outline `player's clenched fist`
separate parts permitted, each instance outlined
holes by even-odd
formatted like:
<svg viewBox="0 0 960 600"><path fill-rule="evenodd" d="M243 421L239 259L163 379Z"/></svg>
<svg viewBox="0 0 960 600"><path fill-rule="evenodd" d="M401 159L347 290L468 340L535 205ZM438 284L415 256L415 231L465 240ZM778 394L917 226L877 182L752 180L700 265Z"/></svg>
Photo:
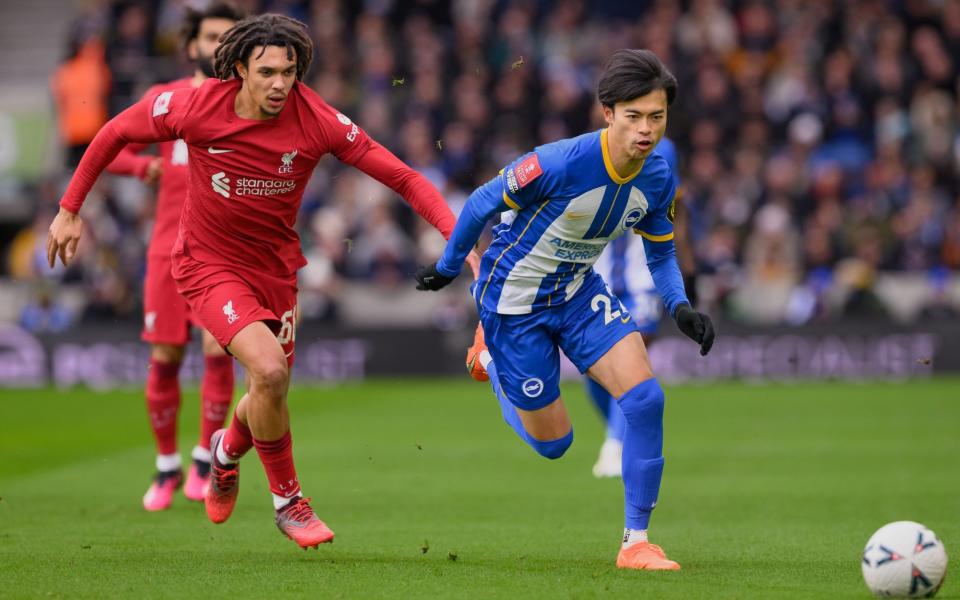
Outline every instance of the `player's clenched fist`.
<svg viewBox="0 0 960 600"><path fill-rule="evenodd" d="M440 274L436 268L436 263L430 265L420 267L415 275L417 283L417 289L423 291L429 290L436 291L441 289L453 281L454 277L450 277Z"/></svg>
<svg viewBox="0 0 960 600"><path fill-rule="evenodd" d="M705 314L695 311L687 304L680 304L675 313L675 320L679 329L687 336L700 345L700 352L701 356L706 356L712 347L715 336L715 331L711 319Z"/></svg>
<svg viewBox="0 0 960 600"><path fill-rule="evenodd" d="M49 266L54 267L57 255L65 266L71 262L76 253L77 246L82 232L82 219L77 215L61 207L49 229L47 244L47 254Z"/></svg>

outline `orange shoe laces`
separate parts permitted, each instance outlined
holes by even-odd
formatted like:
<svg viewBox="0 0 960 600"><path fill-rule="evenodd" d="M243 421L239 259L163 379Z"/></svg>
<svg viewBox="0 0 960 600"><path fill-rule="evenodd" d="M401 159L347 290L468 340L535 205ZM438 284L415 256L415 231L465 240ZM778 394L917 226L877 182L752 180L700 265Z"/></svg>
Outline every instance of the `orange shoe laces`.
<svg viewBox="0 0 960 600"><path fill-rule="evenodd" d="M301 522L306 522L316 518L314 512L308 503L313 499L311 498L302 498L302 497L293 504L283 509L284 516L294 521Z"/></svg>

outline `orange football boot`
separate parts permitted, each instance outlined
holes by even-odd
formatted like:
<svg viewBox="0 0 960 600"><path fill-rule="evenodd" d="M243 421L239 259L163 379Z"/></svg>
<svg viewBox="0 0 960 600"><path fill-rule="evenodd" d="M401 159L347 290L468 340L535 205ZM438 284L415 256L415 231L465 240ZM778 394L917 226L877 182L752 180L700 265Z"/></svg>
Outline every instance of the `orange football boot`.
<svg viewBox="0 0 960 600"><path fill-rule="evenodd" d="M478 381L484 382L489 381L489 375L480 360L480 354L487 349L484 338L484 333L482 328L482 324L478 323L475 333L473 345L467 350L466 361L466 367L471 377Z"/></svg>
<svg viewBox="0 0 960 600"><path fill-rule="evenodd" d="M279 530L305 550L309 547L318 548L319 544L333 541L334 533L327 527L325 523L316 516L309 504L310 498L298 497L276 512L276 524Z"/></svg>
<svg viewBox="0 0 960 600"><path fill-rule="evenodd" d="M667 559L663 551L659 546L646 542L640 542L621 549L617 557L616 566L620 568L647 570L680 570L680 566L677 562Z"/></svg>
<svg viewBox="0 0 960 600"><path fill-rule="evenodd" d="M216 457L216 452L226 430L220 429L214 433L211 439L211 450L212 458L210 476L204 499L205 507L208 518L214 523L223 523L230 517L236 504L239 487L239 474L238 470L239 464L235 464L232 468L222 467Z"/></svg>

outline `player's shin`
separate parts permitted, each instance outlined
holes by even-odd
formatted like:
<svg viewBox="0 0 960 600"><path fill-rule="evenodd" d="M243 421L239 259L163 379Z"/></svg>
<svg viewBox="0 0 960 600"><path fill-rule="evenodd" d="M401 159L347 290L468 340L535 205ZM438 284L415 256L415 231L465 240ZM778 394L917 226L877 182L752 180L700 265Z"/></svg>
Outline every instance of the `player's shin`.
<svg viewBox="0 0 960 600"><path fill-rule="evenodd" d="M147 407L151 428L156 439L158 455L162 457L171 457L162 466L158 463L158 471L171 471L180 468L179 457L174 460L172 456L177 455L177 417L181 401L178 373L180 368L180 363L168 363L151 359L145 392Z"/></svg>
<svg viewBox="0 0 960 600"><path fill-rule="evenodd" d="M216 453L216 459L222 465L229 465L235 463L253 447L254 443L252 434L248 426L241 421L235 412L230 425L226 430L219 445L211 450Z"/></svg>
<svg viewBox="0 0 960 600"><path fill-rule="evenodd" d="M232 398L234 383L233 358L229 356L205 356L205 367L201 384L201 419L200 436L197 446L209 450L210 436L224 425Z"/></svg>
<svg viewBox="0 0 960 600"><path fill-rule="evenodd" d="M301 496L300 487L295 470L292 452L292 440L289 430L281 438L271 441L255 439L253 442L266 472L273 499L275 509L279 510L288 504L292 499Z"/></svg>
<svg viewBox="0 0 960 600"><path fill-rule="evenodd" d="M632 388L619 398L619 404L626 422L623 444L622 473L625 491L625 525L628 530L646 531L658 496L664 461L662 454L663 440L663 418L664 394L656 379L649 379Z"/></svg>
<svg viewBox="0 0 960 600"><path fill-rule="evenodd" d="M626 426L626 421L617 401L611 397L610 400L610 408L609 415L607 419L607 431L606 433L607 439L615 440L622 443L625 434Z"/></svg>
<svg viewBox="0 0 960 600"><path fill-rule="evenodd" d="M586 378L586 386L589 397L596 408L602 415L607 425L606 438L622 442L625 425L625 420L617 402L600 384L591 378Z"/></svg>

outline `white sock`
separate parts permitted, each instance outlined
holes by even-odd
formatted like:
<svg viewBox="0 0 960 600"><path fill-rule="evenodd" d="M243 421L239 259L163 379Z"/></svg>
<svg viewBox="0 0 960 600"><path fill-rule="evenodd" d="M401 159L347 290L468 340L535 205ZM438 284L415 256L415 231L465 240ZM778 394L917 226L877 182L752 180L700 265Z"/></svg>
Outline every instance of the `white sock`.
<svg viewBox="0 0 960 600"><path fill-rule="evenodd" d="M194 460L210 463L212 458L211 451L203 448L199 446L195 446L192 451L191 458Z"/></svg>
<svg viewBox="0 0 960 600"><path fill-rule="evenodd" d="M156 458L156 467L158 471L163 472L175 471L180 469L182 463L180 453L173 453L175 454L163 455L158 455Z"/></svg>
<svg viewBox="0 0 960 600"><path fill-rule="evenodd" d="M482 350L479 356L480 362L484 369L486 369L488 364L492 361L492 357L487 350Z"/></svg>
<svg viewBox="0 0 960 600"><path fill-rule="evenodd" d="M279 510L288 504L294 499L297 498L302 497L302 493L298 492L295 496L289 497L281 496L283 495L272 494L275 510Z"/></svg>
<svg viewBox="0 0 960 600"><path fill-rule="evenodd" d="M622 455L622 451L623 445L622 441L608 436L604 441L601 448L601 454L607 454Z"/></svg>
<svg viewBox="0 0 960 600"><path fill-rule="evenodd" d="M235 461L226 455L223 449L222 439L217 445L215 450L217 462L222 466L226 467L234 465Z"/></svg>
<svg viewBox="0 0 960 600"><path fill-rule="evenodd" d="M622 547L625 548L629 547L637 543L648 541L647 534L647 530L634 530L627 528L624 531L623 542Z"/></svg>

